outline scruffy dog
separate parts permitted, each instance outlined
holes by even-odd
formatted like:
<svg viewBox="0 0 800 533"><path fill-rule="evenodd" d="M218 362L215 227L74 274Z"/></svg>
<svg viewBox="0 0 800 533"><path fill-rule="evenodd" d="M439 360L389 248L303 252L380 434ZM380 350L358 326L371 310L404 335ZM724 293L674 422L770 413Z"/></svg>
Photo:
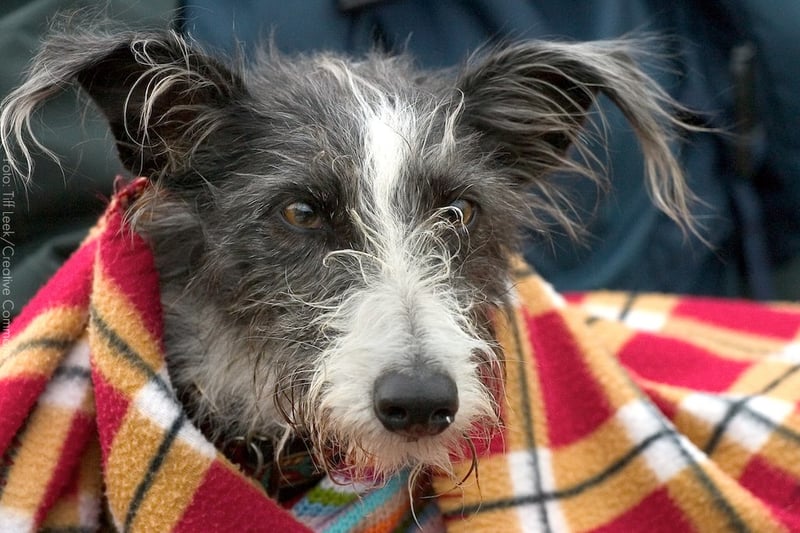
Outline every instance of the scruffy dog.
<svg viewBox="0 0 800 533"><path fill-rule="evenodd" d="M503 356L493 337L490 316L510 303L512 260L526 225L544 231L554 219L573 231L560 193L547 176L566 169L595 179L596 160L587 147L584 124L592 119L598 94L605 94L622 110L639 136L646 163L648 185L658 206L675 220L687 220L689 194L668 142L688 126L674 117L680 109L630 59L637 43L622 41L570 44L527 42L488 48L451 71L417 70L409 58L373 54L358 61L327 54L287 58L269 49L249 65L228 67L174 32L71 31L50 36L34 62L28 80L5 100L0 121L2 144L23 177L30 174L32 144L45 151L30 134L31 112L70 83L77 83L108 118L123 163L132 174L150 177L152 185L130 210L130 223L151 244L161 281L169 375L178 396L196 424L217 443L236 438L273 442L277 449L296 435L308 441L322 467L358 475L389 475L403 467L450 466L450 454L465 449L466 435L489 432L500 424L504 371Z"/></svg>

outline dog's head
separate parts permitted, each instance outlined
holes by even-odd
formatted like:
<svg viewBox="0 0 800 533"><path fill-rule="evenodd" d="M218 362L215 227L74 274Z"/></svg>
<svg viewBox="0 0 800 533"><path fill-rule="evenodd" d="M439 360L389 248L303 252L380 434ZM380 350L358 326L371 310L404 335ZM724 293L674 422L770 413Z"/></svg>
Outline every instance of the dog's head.
<svg viewBox="0 0 800 533"><path fill-rule="evenodd" d="M604 93L624 112L639 136L647 162L648 181L656 203L673 218L685 219L688 193L668 145L672 128L681 124L671 116L671 102L629 59L630 42L564 44L529 42L486 50L450 72L416 70L407 58L373 55L355 63L329 54L288 59L270 51L246 67L227 67L175 34L72 32L53 36L36 59L28 81L5 101L0 122L3 147L23 154L15 163L25 172L31 161L23 140L32 110L68 82L77 82L108 118L123 163L134 175L148 175L154 184L131 210L131 223L151 242L162 279L170 376L187 408L216 436L287 435L294 431L311 439L323 462L381 474L420 464L449 465L448 456L468 434L498 425L503 381L502 355L492 336L491 315L507 303L512 282L510 263L522 229L542 214L567 222L547 175L567 169L592 177L592 156L582 141L583 127L599 93Z"/></svg>

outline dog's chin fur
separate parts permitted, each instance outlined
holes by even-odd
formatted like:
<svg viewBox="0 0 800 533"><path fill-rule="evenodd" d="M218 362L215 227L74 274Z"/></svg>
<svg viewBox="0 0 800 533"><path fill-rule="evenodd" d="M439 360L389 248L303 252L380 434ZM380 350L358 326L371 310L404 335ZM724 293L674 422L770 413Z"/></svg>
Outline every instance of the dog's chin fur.
<svg viewBox="0 0 800 533"><path fill-rule="evenodd" d="M295 435L309 441L320 466L353 479L384 478L403 468L450 470L452 456L470 455L473 435L488 437L500 424L504 359L493 337L490 317L508 305L511 259L524 226L546 231L544 220L555 220L574 233L562 195L547 179L550 173L570 170L599 181L584 130L598 93L604 93L620 107L637 131L646 160L647 182L657 204L672 218L687 222L689 194L668 144L675 131L692 129L673 117L676 106L629 58L639 43L626 41L574 44L526 42L486 50L448 72L419 71L408 58L373 54L355 61L328 54L288 58L269 50L247 66L226 66L172 32L136 33L71 28L52 35L36 58L27 81L3 102L0 135L15 168L29 177L31 169L31 141L30 113L69 82L78 83L108 118L122 161L132 174L150 176L152 184L129 212L130 225L150 242L161 279L167 365L177 396L195 422L217 443L234 438L273 440L277 449ZM413 438L388 430L375 414L375 380L389 372L412 376L429 372L445 375L457 385L458 409L452 422L439 434ZM286 211L299 204L313 224L298 224Z"/></svg>

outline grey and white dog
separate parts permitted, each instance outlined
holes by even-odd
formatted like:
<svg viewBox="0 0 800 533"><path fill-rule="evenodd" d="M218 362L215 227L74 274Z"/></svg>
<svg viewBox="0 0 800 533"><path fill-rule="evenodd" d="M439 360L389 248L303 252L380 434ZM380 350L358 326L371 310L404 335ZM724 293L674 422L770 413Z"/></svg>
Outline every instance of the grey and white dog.
<svg viewBox="0 0 800 533"><path fill-rule="evenodd" d="M401 468L433 465L448 470L452 452L464 449L466 435L498 427L504 376L503 356L493 336L490 316L510 304L511 263L525 226L546 231L553 219L574 231L562 194L548 176L568 170L595 179L596 160L587 147L585 123L593 118L597 95L604 94L622 110L638 135L645 157L648 186L657 205L676 221L687 223L690 194L669 145L676 133L692 128L674 117L680 108L630 59L639 43L624 40L577 44L526 42L488 48L450 71L420 71L409 58L373 54L356 61L328 54L288 58L268 49L249 65L226 66L174 32L106 32L97 29L56 33L46 41L25 82L4 101L0 121L1 143L22 176L30 176L32 148L47 151L31 134L32 111L68 84L77 83L108 119L124 166L134 175L148 176L153 184L130 210L131 225L151 244L161 281L169 374L178 397L198 425L216 442L234 438L273 440L277 449L295 435L309 440L322 467L362 475L389 475Z"/></svg>

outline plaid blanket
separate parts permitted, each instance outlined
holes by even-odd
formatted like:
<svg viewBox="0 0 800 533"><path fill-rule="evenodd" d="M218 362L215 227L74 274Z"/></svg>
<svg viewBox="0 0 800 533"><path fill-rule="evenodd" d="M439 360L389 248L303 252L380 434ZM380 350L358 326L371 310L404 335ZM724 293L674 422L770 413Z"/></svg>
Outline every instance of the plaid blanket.
<svg viewBox="0 0 800 533"><path fill-rule="evenodd" d="M496 322L508 360L504 428L482 448L477 471L468 477L471 463L456 466L467 479L456 487L449 476L430 474L429 498L410 500L405 474L380 487L339 486L327 478L285 507L267 498L262 486L224 456L189 422L174 394L164 362L157 277L145 242L125 228L124 210L147 183L140 178L116 195L104 216L79 249L4 334L0 362L0 531L90 531L111 528L140 531L551 531L759 531L800 531L800 307L662 296L595 292L561 297L530 272L520 269L515 310Z"/></svg>

